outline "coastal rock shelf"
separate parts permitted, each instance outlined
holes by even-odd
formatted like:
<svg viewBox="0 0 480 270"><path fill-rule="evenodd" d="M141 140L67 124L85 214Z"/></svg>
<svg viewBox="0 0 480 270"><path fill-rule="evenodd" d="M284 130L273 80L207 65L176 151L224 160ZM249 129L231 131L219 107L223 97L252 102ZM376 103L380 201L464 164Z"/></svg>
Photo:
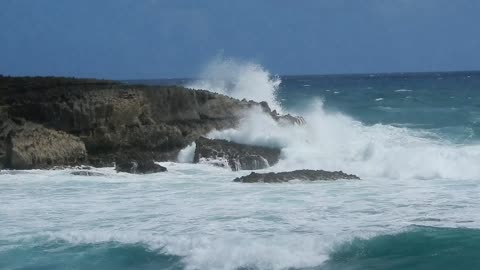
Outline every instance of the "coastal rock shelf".
<svg viewBox="0 0 480 270"><path fill-rule="evenodd" d="M314 181L321 180L328 181L344 179L347 180L360 180L359 176L343 173L345 172L339 171L332 172L321 170L295 170L297 171L274 173L275 172L263 173L258 173L252 172L251 174L234 179L234 182L249 183L279 183L286 182L294 180L309 181Z"/></svg>
<svg viewBox="0 0 480 270"><path fill-rule="evenodd" d="M58 166L88 164L98 167L111 166L118 160L131 160L140 155L146 160L164 161L174 160L180 150L214 129L221 130L236 127L246 110L257 107L280 123L291 124L304 124L304 119L288 115L280 115L269 108L268 104L236 99L202 90L193 90L176 86L158 86L128 85L111 81L48 77L0 77L0 168L19 169L44 169ZM239 163L253 165L256 159L250 161L244 160ZM261 168L267 164L259 164L252 167ZM270 166L271 161L266 158Z"/></svg>

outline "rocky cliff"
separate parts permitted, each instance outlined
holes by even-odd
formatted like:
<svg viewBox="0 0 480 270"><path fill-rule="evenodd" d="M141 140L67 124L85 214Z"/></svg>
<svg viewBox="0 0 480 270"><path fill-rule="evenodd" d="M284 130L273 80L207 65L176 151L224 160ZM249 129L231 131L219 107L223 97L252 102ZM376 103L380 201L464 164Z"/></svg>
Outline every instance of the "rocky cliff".
<svg viewBox="0 0 480 270"><path fill-rule="evenodd" d="M0 167L17 168L47 168L52 166L77 164L81 162L97 166L111 166L116 159L127 159L131 156L142 156L148 159L162 160L173 159L178 151L201 136L215 129L233 128L237 123L243 111L257 105L276 120L299 124L303 120L290 116L280 116L269 108L268 104L236 99L202 90L192 90L175 86L156 87L139 85L127 85L110 81L44 77L0 77ZM22 157L18 164L18 157Z"/></svg>

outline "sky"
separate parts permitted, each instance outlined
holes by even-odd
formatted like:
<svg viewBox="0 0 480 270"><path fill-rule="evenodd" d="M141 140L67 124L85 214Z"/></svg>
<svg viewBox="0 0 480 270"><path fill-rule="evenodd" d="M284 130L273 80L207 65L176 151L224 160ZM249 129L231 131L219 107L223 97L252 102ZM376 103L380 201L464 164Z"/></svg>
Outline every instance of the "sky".
<svg viewBox="0 0 480 270"><path fill-rule="evenodd" d="M480 70L480 1L475 0L239 0L9 0L0 0L0 75L49 75L115 79L194 78L210 60L220 56L258 63L274 74L316 74L474 70Z"/></svg>

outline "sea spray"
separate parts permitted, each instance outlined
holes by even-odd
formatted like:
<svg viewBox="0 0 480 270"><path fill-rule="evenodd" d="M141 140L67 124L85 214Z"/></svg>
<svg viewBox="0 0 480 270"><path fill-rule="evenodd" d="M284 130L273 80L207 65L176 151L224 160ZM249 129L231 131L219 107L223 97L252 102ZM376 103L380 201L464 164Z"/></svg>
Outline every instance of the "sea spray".
<svg viewBox="0 0 480 270"><path fill-rule="evenodd" d="M428 132L377 124L372 126L368 126L340 113L330 113L324 110L322 101L317 100L301 115L307 120L304 126L282 125L273 120L259 110L252 110L241 122L237 128L220 131L214 131L207 135L211 138L224 139L240 143L282 148L282 157L280 161L272 170L314 169L341 170L364 177L369 177L393 179L434 179L438 178L451 179L472 179L480 174L480 168L476 165L480 157L480 145L455 145L441 140L435 139Z"/></svg>
<svg viewBox="0 0 480 270"><path fill-rule="evenodd" d="M194 156L196 148L196 145L194 141L193 143L189 145L185 148L180 151L177 158L178 162L183 163L192 163L194 160Z"/></svg>
<svg viewBox="0 0 480 270"><path fill-rule="evenodd" d="M289 126L281 125L259 110L255 108L244 116L237 129L210 132L207 137L228 140L240 143L282 148L282 160L271 170L315 169L341 170L364 177L371 177L391 179L437 179L471 179L480 175L480 167L476 166L480 156L480 145L458 145L439 139L431 132L379 124L367 125L341 113L333 113L326 110L321 99L313 99L309 105L296 113L304 117L307 122L305 126ZM206 69L202 77L207 79L195 82L195 88L201 88L230 95L237 98L249 97L257 101L269 101L275 108L279 108L277 90L281 81L272 79L268 71L256 64L234 61L230 59L216 58Z"/></svg>
<svg viewBox="0 0 480 270"><path fill-rule="evenodd" d="M279 102L276 93L281 82L280 77L271 75L268 71L258 64L251 62L236 60L231 58L217 57L205 67L203 72L199 76L200 79L186 85L186 87L197 89L202 89L230 96L239 99L253 100L259 102L265 101L269 104L271 108L279 112L283 111Z"/></svg>

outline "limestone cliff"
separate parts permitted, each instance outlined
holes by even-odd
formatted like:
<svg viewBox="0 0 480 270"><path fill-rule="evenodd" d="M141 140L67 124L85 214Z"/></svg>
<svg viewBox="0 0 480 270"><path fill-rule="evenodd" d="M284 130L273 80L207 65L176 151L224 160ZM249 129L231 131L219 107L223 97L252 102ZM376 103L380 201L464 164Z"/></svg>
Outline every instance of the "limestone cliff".
<svg viewBox="0 0 480 270"><path fill-rule="evenodd" d="M156 160L172 159L180 149L212 130L231 128L237 124L242 111L257 105L277 120L296 122L302 120L289 116L283 117L270 110L268 104L236 99L202 90L192 90L176 86L159 86L127 85L110 81L44 77L0 77L0 166L18 167L6 161L7 142L15 130L31 123L41 125L44 129L70 135L81 140L87 152L85 162L97 166L110 166L118 158L127 159L131 156L141 155ZM61 159L50 163L63 163ZM36 167L30 164L30 168Z"/></svg>

